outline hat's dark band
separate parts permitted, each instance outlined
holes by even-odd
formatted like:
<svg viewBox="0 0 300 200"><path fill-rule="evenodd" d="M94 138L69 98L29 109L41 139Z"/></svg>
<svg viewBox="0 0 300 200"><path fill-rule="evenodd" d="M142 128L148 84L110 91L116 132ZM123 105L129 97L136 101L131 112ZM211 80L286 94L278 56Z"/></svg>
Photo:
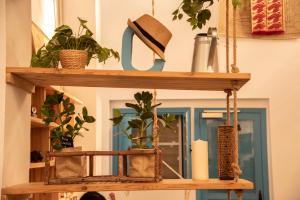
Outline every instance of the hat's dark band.
<svg viewBox="0 0 300 200"><path fill-rule="evenodd" d="M159 42L154 38L146 31L135 21L133 22L142 34L155 45L163 52L165 51L165 47Z"/></svg>

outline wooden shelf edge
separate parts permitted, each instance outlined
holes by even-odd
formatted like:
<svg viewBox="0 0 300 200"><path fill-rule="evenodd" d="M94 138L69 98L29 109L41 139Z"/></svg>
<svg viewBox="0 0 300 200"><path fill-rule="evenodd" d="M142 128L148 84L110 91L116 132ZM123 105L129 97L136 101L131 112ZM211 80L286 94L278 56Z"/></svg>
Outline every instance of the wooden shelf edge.
<svg viewBox="0 0 300 200"><path fill-rule="evenodd" d="M48 126L45 125L42 119L36 117L32 117L31 115L31 128L53 128L58 126L57 124L53 122Z"/></svg>
<svg viewBox="0 0 300 200"><path fill-rule="evenodd" d="M30 169L43 168L45 167L45 162L40 162L36 163L30 163ZM55 160L51 160L50 162L50 166L55 166Z"/></svg>
<svg viewBox="0 0 300 200"><path fill-rule="evenodd" d="M239 179L238 182L234 181L223 181L216 179L211 179L203 181L194 181L190 179L166 179L161 182L157 183L107 183L109 182L101 183L75 184L61 185L46 185L42 182L29 183L7 187L2 188L2 194L7 195L20 195L24 194L45 193L70 192L76 192L99 191L128 191L151 190L189 190L206 189L210 190L214 189L227 190L249 190L254 189L253 183L247 180Z"/></svg>
<svg viewBox="0 0 300 200"><path fill-rule="evenodd" d="M155 88L157 89L180 90L198 90L221 91L234 88L239 89L250 80L251 76L249 73L224 73L184 72L156 72L134 71L110 70L68 69L38 68L10 67L6 67L6 71L7 75L13 77L18 77L28 81L38 86L46 87L51 85L62 86L102 87L113 88L136 88L151 89Z"/></svg>

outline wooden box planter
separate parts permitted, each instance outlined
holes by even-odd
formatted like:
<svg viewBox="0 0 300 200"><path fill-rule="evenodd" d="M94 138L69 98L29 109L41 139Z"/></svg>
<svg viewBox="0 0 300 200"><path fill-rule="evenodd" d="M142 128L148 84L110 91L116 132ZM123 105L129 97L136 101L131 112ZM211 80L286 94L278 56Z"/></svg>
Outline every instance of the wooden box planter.
<svg viewBox="0 0 300 200"><path fill-rule="evenodd" d="M101 182L158 182L162 180L162 164L161 149L151 149L147 151L138 150L118 151L92 151L70 152L47 152L45 160L45 184L74 184L78 183ZM64 157L68 158L73 156L81 156L88 157L89 163L89 172L87 176L79 177L73 177L57 178L54 172L54 177L50 177L50 164L51 158ZM154 156L154 177L129 177L128 172L128 162L130 156L138 156L136 155ZM94 176L94 156L118 156L118 174L114 176L115 175L110 175Z"/></svg>

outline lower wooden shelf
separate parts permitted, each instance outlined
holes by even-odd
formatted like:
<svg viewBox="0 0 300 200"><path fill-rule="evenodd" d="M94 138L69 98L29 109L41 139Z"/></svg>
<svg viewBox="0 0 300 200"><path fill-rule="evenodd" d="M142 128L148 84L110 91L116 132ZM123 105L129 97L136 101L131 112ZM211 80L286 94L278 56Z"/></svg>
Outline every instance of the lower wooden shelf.
<svg viewBox="0 0 300 200"><path fill-rule="evenodd" d="M216 179L211 179L203 181L194 181L190 179L166 179L158 183L113 183L109 182L99 183L79 184L57 185L46 185L45 186L43 182L39 182L23 184L2 188L2 195L20 195L27 194L48 193L71 192L103 191L128 191L151 190L197 190L206 189L210 190L214 189L225 190L249 190L254 189L253 183L249 181L241 179L237 182L233 181L224 181Z"/></svg>

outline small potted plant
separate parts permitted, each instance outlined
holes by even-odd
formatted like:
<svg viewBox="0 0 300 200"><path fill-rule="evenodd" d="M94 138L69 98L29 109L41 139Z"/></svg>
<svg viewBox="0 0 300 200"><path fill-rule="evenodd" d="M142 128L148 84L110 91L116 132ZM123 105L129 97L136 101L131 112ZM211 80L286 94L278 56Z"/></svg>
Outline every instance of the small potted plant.
<svg viewBox="0 0 300 200"><path fill-rule="evenodd" d="M132 104L133 103L125 103L126 107L134 109L136 112L136 116L132 119L128 121L128 126L123 130L121 126L121 133L126 135L132 144L130 150L139 150L146 151L152 148L151 143L154 138L153 134L147 136L147 129L153 127L154 119L154 108L158 107L160 104L153 105L152 103L153 97L152 93L143 91L142 93L138 92L134 96L136 102ZM131 177L154 177L154 165L155 161L153 155L133 155L129 157L129 164L128 175ZM158 122L161 127L171 128L170 124L175 120L175 115L166 114L158 118ZM113 123L114 126L119 126L124 119L124 117L118 109L114 113L114 118L110 119ZM136 129L135 133L132 132L131 129ZM158 129L158 133L156 137L158 137L160 133Z"/></svg>
<svg viewBox="0 0 300 200"><path fill-rule="evenodd" d="M48 96L45 101L41 108L41 112L44 118L43 119L45 125L49 125L50 123L54 122L58 125L51 130L51 134L50 139L53 150L65 152L80 151L81 147L74 148L74 139L78 136L83 136L81 130L89 131L84 125L87 123L91 123L95 122L95 118L89 115L86 107L82 107L82 114L76 114L74 104L70 102L70 98L65 98L63 93L57 93L57 92L52 95ZM86 164L84 160L80 157L61 158L57 157L55 162L56 164L56 175L58 178L73 177L80 177L84 176L86 172L84 167ZM75 119L75 123L69 123L74 119Z"/></svg>
<svg viewBox="0 0 300 200"><path fill-rule="evenodd" d="M110 48L101 47L93 37L93 33L86 25L87 21L82 19L78 17L80 23L79 28L77 33L74 33L72 29L68 25L63 25L55 29L55 34L50 40L47 45L42 46L32 57L31 62L32 67L57 67L59 62L60 61L63 68L83 68L90 63L91 58L96 58L100 62L105 62L108 58L113 57L119 60L119 53Z"/></svg>

